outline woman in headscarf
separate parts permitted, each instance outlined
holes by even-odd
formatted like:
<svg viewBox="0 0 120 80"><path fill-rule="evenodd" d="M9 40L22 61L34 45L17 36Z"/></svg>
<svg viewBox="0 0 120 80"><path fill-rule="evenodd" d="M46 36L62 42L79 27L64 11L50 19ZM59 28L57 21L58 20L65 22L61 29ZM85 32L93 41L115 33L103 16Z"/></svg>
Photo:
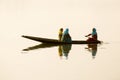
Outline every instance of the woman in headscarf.
<svg viewBox="0 0 120 80"><path fill-rule="evenodd" d="M97 41L97 37L99 37L97 35L96 28L93 28L92 31L93 32L85 36L86 37L90 37L87 39L87 41ZM93 36L91 37L88 36Z"/></svg>
<svg viewBox="0 0 120 80"><path fill-rule="evenodd" d="M71 37L69 33L69 29L67 28L64 32L62 37L62 41L65 42L71 43L72 41Z"/></svg>

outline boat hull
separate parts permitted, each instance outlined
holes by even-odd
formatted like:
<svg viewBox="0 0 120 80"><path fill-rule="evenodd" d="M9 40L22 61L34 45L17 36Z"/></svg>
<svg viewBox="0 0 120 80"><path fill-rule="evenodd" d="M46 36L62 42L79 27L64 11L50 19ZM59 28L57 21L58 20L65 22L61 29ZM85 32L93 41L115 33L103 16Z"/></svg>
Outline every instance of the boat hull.
<svg viewBox="0 0 120 80"><path fill-rule="evenodd" d="M44 43L48 43L57 44L94 44L101 43L101 41L92 41L78 40L73 40L71 43L67 42L61 42L56 39L54 39L42 38L38 37L28 36L23 35L22 37L32 40Z"/></svg>

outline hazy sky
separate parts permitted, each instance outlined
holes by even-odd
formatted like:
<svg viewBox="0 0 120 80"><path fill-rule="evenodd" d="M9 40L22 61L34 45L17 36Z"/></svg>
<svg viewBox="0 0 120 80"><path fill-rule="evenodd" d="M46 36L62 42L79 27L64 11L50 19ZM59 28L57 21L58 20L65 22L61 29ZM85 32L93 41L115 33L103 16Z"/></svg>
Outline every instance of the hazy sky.
<svg viewBox="0 0 120 80"><path fill-rule="evenodd" d="M12 35L25 33L28 28L32 31L36 28L43 29L44 32L46 29L47 28L48 32L47 30L48 34L50 30L48 30L48 28L50 28L51 27L53 31L56 30L61 27L69 27L74 37L74 35L75 31L81 33L79 34L83 34L83 32L88 33L88 30L90 33L91 28L96 27L101 35L105 37L101 37L101 39L108 37L106 40L109 39L111 39L111 36L120 40L120 38L118 37L120 33L119 28L120 30L120 22L119 24L120 18L120 0L0 0L0 29L1 27L0 31L1 35L7 35L7 33L13 34Z"/></svg>

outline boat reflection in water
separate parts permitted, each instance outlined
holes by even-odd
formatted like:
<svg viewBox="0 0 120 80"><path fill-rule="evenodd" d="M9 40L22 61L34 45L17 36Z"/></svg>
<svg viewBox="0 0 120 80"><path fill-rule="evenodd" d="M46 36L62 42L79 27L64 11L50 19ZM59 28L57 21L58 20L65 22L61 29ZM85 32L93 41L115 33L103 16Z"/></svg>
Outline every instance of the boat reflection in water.
<svg viewBox="0 0 120 80"><path fill-rule="evenodd" d="M97 44L89 44L87 45L88 47L84 49L88 49L88 51L92 53L92 58L94 59L97 53Z"/></svg>
<svg viewBox="0 0 120 80"><path fill-rule="evenodd" d="M28 51L37 49L44 48L57 47L58 45L58 54L62 60L62 57L66 57L64 58L68 59L68 55L72 47L72 44L53 44L47 43L43 43L38 45L37 45L30 47L29 47L25 49L22 50L24 51ZM92 53L92 58L94 59L97 53L97 49L98 45L96 44L89 44L88 43L87 48L84 49L86 49L90 52Z"/></svg>
<svg viewBox="0 0 120 80"><path fill-rule="evenodd" d="M47 43L43 43L38 45L37 45L30 47L29 47L25 49L22 50L24 51L28 51L37 49L44 48L48 48L58 46L57 44L51 44Z"/></svg>
<svg viewBox="0 0 120 80"><path fill-rule="evenodd" d="M29 47L25 49L22 50L24 51L28 51L42 48L47 48L54 47L58 46L58 52L60 57L62 58L62 56L65 56L67 60L68 59L68 55L71 49L72 45L73 44L53 44L47 43L44 43L37 45L30 47Z"/></svg>
<svg viewBox="0 0 120 80"><path fill-rule="evenodd" d="M71 49L72 45L73 44L67 44L63 45L59 45L58 50L59 55L62 59L62 55L63 56L67 57L65 58L68 59L68 55Z"/></svg>

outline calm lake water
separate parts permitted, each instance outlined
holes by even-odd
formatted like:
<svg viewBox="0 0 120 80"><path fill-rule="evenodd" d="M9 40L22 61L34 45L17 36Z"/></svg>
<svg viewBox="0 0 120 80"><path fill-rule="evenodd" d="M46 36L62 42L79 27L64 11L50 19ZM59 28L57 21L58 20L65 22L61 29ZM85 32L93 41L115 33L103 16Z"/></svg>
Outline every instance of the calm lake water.
<svg viewBox="0 0 120 80"><path fill-rule="evenodd" d="M89 47L91 47L90 51L88 48L88 45L84 44L78 45L62 45L61 47L64 52L61 52L60 50L60 46L43 45L44 47L45 48L41 47L41 43L25 39L24 39L21 37L17 38L13 37L12 39L6 39L2 41L1 42L1 47L0 66L0 79L3 80L34 80L32 79L39 80L81 80L79 79L86 80L119 80L120 78L119 76L120 72L120 68L119 70L120 64L120 56L119 52L120 46L120 42L108 42L101 44L89 46ZM23 51L23 50L27 50L28 51ZM5 42L7 43L2 43Z"/></svg>

